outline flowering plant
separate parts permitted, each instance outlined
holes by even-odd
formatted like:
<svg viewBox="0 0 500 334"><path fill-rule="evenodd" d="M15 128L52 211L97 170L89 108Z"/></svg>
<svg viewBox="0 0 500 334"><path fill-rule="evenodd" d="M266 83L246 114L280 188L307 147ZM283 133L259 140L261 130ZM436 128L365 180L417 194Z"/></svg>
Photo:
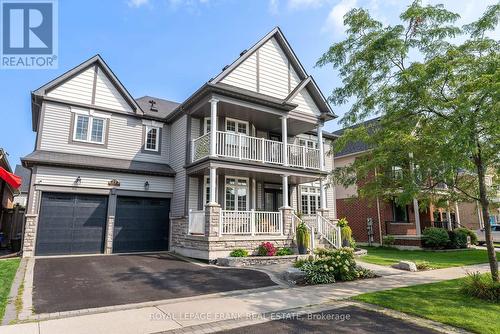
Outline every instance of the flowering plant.
<svg viewBox="0 0 500 334"><path fill-rule="evenodd" d="M263 242L262 244L258 246L257 253L257 255L262 256L275 256L277 252L277 249L272 243L268 242Z"/></svg>

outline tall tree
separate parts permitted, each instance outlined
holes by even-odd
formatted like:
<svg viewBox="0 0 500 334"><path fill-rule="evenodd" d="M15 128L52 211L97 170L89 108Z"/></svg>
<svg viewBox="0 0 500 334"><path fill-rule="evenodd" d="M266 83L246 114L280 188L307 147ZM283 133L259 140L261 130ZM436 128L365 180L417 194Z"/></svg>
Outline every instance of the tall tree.
<svg viewBox="0 0 500 334"><path fill-rule="evenodd" d="M369 197L382 196L395 197L400 203L407 203L415 197L424 203L445 203L464 199L478 201L482 209L491 273L494 280L498 282L498 266L492 240L489 214L491 190L488 174L500 171L500 63L500 42L488 37L488 31L496 28L500 14L500 4L490 6L477 21L462 27L455 25L459 15L445 9L443 5L422 5L421 1L414 1L400 16L401 24L385 25L371 17L366 9L353 9L344 16L347 37L334 45L318 60L317 66L334 65L344 84L332 92L329 100L336 105L352 103L341 121L344 126L354 125L375 115L380 116L380 121L348 129L335 148L340 149L349 141L364 141L372 147L370 154L356 160L354 164L334 171L332 176L336 182L347 185L363 178L360 195Z"/></svg>

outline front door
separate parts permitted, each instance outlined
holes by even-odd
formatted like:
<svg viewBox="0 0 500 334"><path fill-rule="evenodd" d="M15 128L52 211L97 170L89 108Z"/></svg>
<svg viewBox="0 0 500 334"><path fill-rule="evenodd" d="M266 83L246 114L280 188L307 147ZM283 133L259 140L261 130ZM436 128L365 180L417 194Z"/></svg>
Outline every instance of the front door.
<svg viewBox="0 0 500 334"><path fill-rule="evenodd" d="M282 191L281 189L265 189L264 193L265 195L265 211L272 212L277 212L279 208L283 206L283 202Z"/></svg>

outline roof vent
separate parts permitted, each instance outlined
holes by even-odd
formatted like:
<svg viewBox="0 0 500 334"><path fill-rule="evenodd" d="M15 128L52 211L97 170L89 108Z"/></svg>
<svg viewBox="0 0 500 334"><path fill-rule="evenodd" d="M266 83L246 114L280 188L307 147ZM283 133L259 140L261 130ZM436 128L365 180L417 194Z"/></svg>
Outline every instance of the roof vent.
<svg viewBox="0 0 500 334"><path fill-rule="evenodd" d="M152 111L157 112L158 110L156 106L156 101L152 100L147 101L151 104L150 109Z"/></svg>
<svg viewBox="0 0 500 334"><path fill-rule="evenodd" d="M247 53L248 50L246 49L244 50L240 53L240 57L244 55L246 53Z"/></svg>
<svg viewBox="0 0 500 334"><path fill-rule="evenodd" d="M230 66L228 65L227 65L223 67L222 71L224 71Z"/></svg>

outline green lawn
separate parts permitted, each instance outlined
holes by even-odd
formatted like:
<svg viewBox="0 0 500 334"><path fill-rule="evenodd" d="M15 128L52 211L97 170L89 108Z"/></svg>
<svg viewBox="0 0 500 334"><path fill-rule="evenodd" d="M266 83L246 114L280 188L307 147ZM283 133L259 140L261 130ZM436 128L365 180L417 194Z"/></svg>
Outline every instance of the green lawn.
<svg viewBox="0 0 500 334"><path fill-rule="evenodd" d="M443 268L475 264L483 263L487 263L488 259L486 250L478 250L474 249L453 251L434 251L412 250L400 250L395 248L379 247L362 247L368 250L368 254L360 258L360 260L365 262L387 266L395 264L402 260L412 261L417 263L425 261L429 263L432 268Z"/></svg>
<svg viewBox="0 0 500 334"><path fill-rule="evenodd" d="M485 301L478 299L465 296L459 292L459 288L464 278L403 288L398 288L390 290L372 293L363 294L352 298L356 300L389 308L402 312L415 315L478 333L500 333L500 304Z"/></svg>
<svg viewBox="0 0 500 334"><path fill-rule="evenodd" d="M7 303L8 296L10 292L11 285L15 275L21 259L8 259L6 260L0 260L0 320L2 319L4 314Z"/></svg>

